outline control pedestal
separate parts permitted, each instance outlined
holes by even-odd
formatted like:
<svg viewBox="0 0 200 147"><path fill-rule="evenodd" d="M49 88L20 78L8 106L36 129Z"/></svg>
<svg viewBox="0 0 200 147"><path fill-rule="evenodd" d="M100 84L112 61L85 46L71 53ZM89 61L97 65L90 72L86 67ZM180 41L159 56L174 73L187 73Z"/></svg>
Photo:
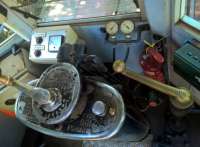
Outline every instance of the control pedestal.
<svg viewBox="0 0 200 147"><path fill-rule="evenodd" d="M59 138L71 139L76 140L96 140L105 139L109 138L113 136L119 131L123 124L125 117L124 103L121 96L119 92L111 86L104 83L92 80L88 77L82 77L83 82L80 86L80 81L78 73L76 73L72 65L67 63L57 64L50 67L41 75L40 79L30 82L29 84L47 89L53 93L58 93L57 90L59 90L61 94L55 96L57 104L52 104L52 106L46 107L43 105L38 105L31 99L26 95L22 93L19 96L16 102L15 112L18 119L27 126L35 130L45 134ZM81 85L84 85L84 89L83 87L81 91Z"/></svg>

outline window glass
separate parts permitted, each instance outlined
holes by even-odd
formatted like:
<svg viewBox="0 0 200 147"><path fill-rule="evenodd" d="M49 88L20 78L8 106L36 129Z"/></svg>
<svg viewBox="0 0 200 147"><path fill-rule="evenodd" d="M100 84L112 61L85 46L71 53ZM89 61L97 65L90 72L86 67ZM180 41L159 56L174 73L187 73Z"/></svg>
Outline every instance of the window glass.
<svg viewBox="0 0 200 147"><path fill-rule="evenodd" d="M200 0L187 0L186 11L187 15L191 17L200 22Z"/></svg>
<svg viewBox="0 0 200 147"><path fill-rule="evenodd" d="M1 43L11 36L13 33L13 31L12 31L6 27L4 25L0 24L0 43Z"/></svg>
<svg viewBox="0 0 200 147"><path fill-rule="evenodd" d="M75 20L77 21L81 19L86 19L95 18L97 19L103 17L112 16L112 17L120 15L127 15L132 14L137 15L141 12L139 7L138 0L17 0L19 4L21 4L22 5L16 8L20 10L30 14L38 18L38 22L47 22L64 21Z"/></svg>

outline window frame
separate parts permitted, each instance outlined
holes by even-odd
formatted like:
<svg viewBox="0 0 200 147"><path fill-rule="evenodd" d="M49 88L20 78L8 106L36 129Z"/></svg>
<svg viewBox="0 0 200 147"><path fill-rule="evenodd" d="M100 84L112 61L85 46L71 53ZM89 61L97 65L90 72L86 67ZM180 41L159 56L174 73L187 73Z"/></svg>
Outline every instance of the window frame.
<svg viewBox="0 0 200 147"><path fill-rule="evenodd" d="M22 42L24 40L22 38L15 33L13 34L5 40L4 41L0 43L0 60L1 62L1 58L6 54L9 52L10 52L11 49L14 44L18 44Z"/></svg>
<svg viewBox="0 0 200 147"><path fill-rule="evenodd" d="M0 61L2 57L11 51L11 49L14 44L18 44L25 40L29 42L31 38L32 32L34 27L28 23L28 21L21 16L21 15L17 13L13 10L8 7L4 2L0 0L0 5L6 9L7 11L7 16L2 21L1 19L1 24L8 28L9 29L15 33L13 34L6 39L2 42L0 44Z"/></svg>
<svg viewBox="0 0 200 147"><path fill-rule="evenodd" d="M175 8L174 21L175 25L182 28L183 29L193 37L198 40L200 41L200 22L185 14L187 13L185 7L186 9L187 0L177 0L175 1L175 5L174 10Z"/></svg>
<svg viewBox="0 0 200 147"><path fill-rule="evenodd" d="M16 34L14 31L12 35L11 35L1 42L0 43L0 47L4 45L2 44L4 44L13 38ZM11 29L7 27L3 24L2 25L12 31Z"/></svg>
<svg viewBox="0 0 200 147"><path fill-rule="evenodd" d="M17 44L23 41L23 39L14 32L13 33L13 34L6 38L4 41L0 42L0 60L1 58L1 57L8 53L11 49L14 44ZM9 28L6 24L3 23L2 25L11 30L12 32L13 30Z"/></svg>

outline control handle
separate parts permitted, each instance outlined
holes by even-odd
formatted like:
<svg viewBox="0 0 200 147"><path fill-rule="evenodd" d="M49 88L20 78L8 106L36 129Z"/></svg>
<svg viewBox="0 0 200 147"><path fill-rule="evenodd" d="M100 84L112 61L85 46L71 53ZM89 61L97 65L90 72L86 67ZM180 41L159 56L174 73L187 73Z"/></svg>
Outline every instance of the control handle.
<svg viewBox="0 0 200 147"><path fill-rule="evenodd" d="M192 96L190 91L185 88L177 88L160 82L152 79L143 75L137 73L128 69L123 61L119 60L118 60L114 62L113 67L113 68L116 73L120 73L125 76L130 78L143 84L152 88L168 95L171 96L170 102L171 100L171 102L176 108L181 109L186 109L192 105L193 103L193 101Z"/></svg>
<svg viewBox="0 0 200 147"><path fill-rule="evenodd" d="M1 85L12 86L19 90L23 92L30 97L39 103L40 105L47 104L51 103L50 96L50 94L48 90L42 88L30 86L31 85L26 84L14 79L13 78L8 76L2 75L1 70L0 71L0 83Z"/></svg>

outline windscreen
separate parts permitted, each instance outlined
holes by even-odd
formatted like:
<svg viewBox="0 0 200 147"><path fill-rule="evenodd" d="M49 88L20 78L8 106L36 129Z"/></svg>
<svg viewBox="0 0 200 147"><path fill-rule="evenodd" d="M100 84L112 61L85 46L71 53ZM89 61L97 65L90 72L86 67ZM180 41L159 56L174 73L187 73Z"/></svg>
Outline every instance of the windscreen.
<svg viewBox="0 0 200 147"><path fill-rule="evenodd" d="M18 10L23 11L33 16L38 19L38 22L49 22L62 21L77 20L94 18L98 19L104 17L112 16L127 15L125 14L139 13L140 11L137 1L138 0L34 0L30 1L30 0L26 3L25 2L19 7L17 7Z"/></svg>

